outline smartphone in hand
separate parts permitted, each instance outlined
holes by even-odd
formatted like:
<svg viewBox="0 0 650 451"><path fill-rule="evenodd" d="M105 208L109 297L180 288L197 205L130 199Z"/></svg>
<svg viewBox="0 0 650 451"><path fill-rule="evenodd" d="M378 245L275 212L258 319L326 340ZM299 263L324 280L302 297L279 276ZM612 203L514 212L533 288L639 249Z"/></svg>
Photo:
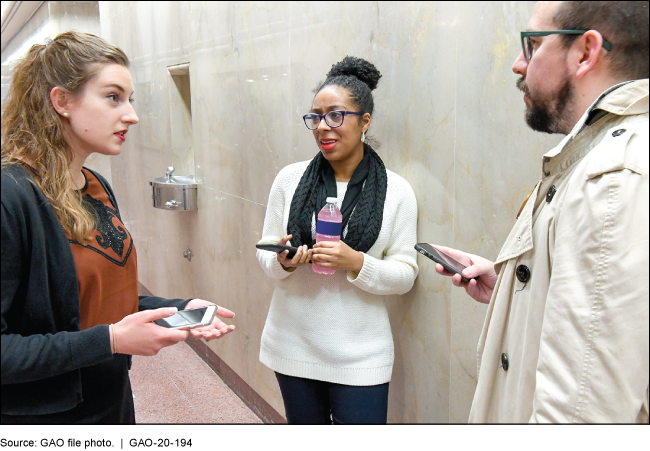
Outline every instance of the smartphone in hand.
<svg viewBox="0 0 650 451"><path fill-rule="evenodd" d="M451 257L440 250L437 249L428 243L419 243L414 246L417 252L442 265L445 270L452 273L461 275L463 283L470 281L462 275L462 272L466 267ZM478 280L478 277L474 278Z"/></svg>
<svg viewBox="0 0 650 451"><path fill-rule="evenodd" d="M170 329L190 329L205 326L211 324L215 316L217 309L217 305L214 305L192 309L180 310L170 317L154 320L157 325Z"/></svg>
<svg viewBox="0 0 650 451"><path fill-rule="evenodd" d="M289 250L289 254L285 257L288 259L292 259L295 255L299 248L290 246L277 243L265 243L263 244L257 244L256 247L258 249L279 253L285 250Z"/></svg>

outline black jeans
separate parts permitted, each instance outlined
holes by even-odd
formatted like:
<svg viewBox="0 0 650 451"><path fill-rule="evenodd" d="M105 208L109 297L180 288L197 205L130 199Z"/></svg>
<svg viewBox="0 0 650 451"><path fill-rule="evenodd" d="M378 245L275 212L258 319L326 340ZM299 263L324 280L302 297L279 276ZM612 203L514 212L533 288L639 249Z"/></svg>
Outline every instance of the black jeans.
<svg viewBox="0 0 650 451"><path fill-rule="evenodd" d="M386 424L389 383L371 386L351 386L285 375L275 372L282 393L288 424L332 424L332 420L336 424Z"/></svg>

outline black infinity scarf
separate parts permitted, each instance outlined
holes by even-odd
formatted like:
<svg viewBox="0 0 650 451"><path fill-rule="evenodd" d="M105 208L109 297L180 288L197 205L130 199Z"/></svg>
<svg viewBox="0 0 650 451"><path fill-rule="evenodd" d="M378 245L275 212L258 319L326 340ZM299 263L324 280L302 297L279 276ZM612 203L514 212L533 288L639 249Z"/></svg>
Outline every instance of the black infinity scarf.
<svg viewBox="0 0 650 451"><path fill-rule="evenodd" d="M348 233L342 240L350 247L360 252L367 252L375 242L381 229L387 186L387 176L386 169L380 157L368 144L364 143L364 157L355 170L348 186L341 210L343 216L342 231L348 226ZM315 243L312 233L312 220L326 203L326 197L337 197L337 187L333 169L320 151L312 160L303 174L292 199L288 221L287 232L292 235L291 242L293 246L307 245L311 249Z"/></svg>

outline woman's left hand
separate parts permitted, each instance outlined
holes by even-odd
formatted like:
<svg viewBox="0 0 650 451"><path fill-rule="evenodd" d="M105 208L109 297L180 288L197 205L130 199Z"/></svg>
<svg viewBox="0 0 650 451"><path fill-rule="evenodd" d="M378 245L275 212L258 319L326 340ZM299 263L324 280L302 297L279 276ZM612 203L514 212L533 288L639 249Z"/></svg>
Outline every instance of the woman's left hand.
<svg viewBox="0 0 650 451"><path fill-rule="evenodd" d="M232 311L218 306L215 318L211 324L207 326L191 329L189 331L192 336L196 338L203 338L207 340L218 339L231 332L235 329L235 325L228 325L221 321L218 316L225 318L232 318L236 315ZM216 304L200 299L193 299L186 305L185 309L199 308Z"/></svg>
<svg viewBox="0 0 650 451"><path fill-rule="evenodd" d="M347 270L358 274L361 270L363 266L364 260L363 254L351 248L342 241L335 242L331 241L322 241L315 244L313 248L312 258L312 262L319 266L336 270Z"/></svg>

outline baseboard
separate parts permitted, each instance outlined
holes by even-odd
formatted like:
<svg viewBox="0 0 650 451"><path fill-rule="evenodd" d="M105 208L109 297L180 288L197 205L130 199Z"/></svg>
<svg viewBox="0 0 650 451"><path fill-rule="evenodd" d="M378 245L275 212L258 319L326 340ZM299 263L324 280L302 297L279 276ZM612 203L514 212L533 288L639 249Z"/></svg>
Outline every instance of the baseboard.
<svg viewBox="0 0 650 451"><path fill-rule="evenodd" d="M226 384L264 423L271 424L286 424L286 419L281 415L233 370L210 348L203 341L190 336L186 342ZM145 286L138 282L139 292L140 295L154 295Z"/></svg>
<svg viewBox="0 0 650 451"><path fill-rule="evenodd" d="M189 337L186 342L206 363L255 414L265 423L270 424L286 424L286 420L267 402L255 391L210 348L201 340Z"/></svg>

